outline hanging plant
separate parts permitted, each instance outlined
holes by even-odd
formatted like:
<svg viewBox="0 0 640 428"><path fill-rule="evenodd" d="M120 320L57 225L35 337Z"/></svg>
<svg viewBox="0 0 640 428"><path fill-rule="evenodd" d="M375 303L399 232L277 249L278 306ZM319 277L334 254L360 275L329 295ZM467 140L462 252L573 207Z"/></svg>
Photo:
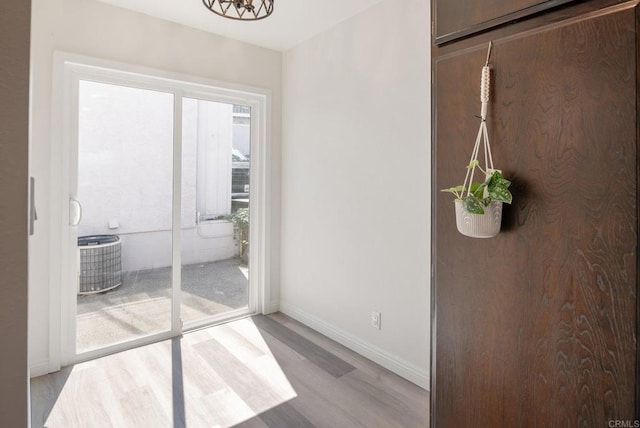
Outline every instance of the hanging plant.
<svg viewBox="0 0 640 428"><path fill-rule="evenodd" d="M491 202L496 201L508 203L512 203L512 195L508 188L512 182L505 179L500 170L492 170L486 171L481 168L477 159L475 159L465 168L470 169L477 168L487 177L483 183L475 182L471 183L468 189L463 185L441 190L456 195L456 201L460 201L465 211L471 214L481 215L485 214L485 209Z"/></svg>
<svg viewBox="0 0 640 428"><path fill-rule="evenodd" d="M441 190L455 195L456 221L459 232L466 236L478 238L486 238L495 236L499 233L502 215L502 203L512 203L512 195L509 189L511 182L504 178L501 171L494 168L486 121L486 117L489 98L489 90L490 74L489 61L492 44L490 41L486 64L482 69L481 86L481 123L472 152L471 159L466 167L467 171L463 184L453 187ZM480 167L479 152L481 142L483 142L485 168ZM473 182L476 169L485 176L483 182Z"/></svg>

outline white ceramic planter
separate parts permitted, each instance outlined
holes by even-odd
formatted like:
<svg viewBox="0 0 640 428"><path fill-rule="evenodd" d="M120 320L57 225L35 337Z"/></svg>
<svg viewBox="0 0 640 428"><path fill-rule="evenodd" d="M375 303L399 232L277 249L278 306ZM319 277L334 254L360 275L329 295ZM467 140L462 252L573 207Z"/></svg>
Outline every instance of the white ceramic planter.
<svg viewBox="0 0 640 428"><path fill-rule="evenodd" d="M498 201L491 202L488 207L485 207L485 214L481 215L468 213L464 210L462 201L456 200L455 203L457 230L463 235L474 238L489 238L494 237L500 232L502 212L503 203Z"/></svg>

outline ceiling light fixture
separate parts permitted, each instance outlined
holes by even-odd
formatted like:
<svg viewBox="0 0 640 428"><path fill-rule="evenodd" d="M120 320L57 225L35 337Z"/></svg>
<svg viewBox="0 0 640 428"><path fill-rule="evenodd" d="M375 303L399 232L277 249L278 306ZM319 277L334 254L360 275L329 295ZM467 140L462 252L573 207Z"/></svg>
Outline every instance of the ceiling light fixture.
<svg viewBox="0 0 640 428"><path fill-rule="evenodd" d="M204 4L209 10L218 15L228 18L236 20L253 21L262 19L268 17L273 12L274 0L202 0Z"/></svg>

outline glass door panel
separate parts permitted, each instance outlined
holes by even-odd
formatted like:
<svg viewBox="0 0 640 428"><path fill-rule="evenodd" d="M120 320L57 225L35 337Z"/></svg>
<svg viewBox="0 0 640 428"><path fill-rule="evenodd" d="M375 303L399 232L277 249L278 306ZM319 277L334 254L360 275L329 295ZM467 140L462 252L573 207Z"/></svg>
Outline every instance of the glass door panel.
<svg viewBox="0 0 640 428"><path fill-rule="evenodd" d="M171 330L173 165L173 130L174 94L164 92L79 80L77 197L82 214L77 228L78 242L77 252L79 271L76 323L76 354L106 347L150 335Z"/></svg>
<svg viewBox="0 0 640 428"><path fill-rule="evenodd" d="M182 262L181 285L181 316L185 325L201 324L219 316L227 316L234 312L246 311L249 307L248 234L250 181L250 107L190 98L183 98L182 171L182 211L181 256Z"/></svg>

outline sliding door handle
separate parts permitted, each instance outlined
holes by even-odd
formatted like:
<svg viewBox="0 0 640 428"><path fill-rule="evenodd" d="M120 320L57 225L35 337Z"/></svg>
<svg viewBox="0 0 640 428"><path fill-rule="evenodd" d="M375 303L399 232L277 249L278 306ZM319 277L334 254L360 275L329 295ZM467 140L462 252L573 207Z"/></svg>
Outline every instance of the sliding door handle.
<svg viewBox="0 0 640 428"><path fill-rule="evenodd" d="M78 200L74 198L69 198L69 222L70 226L75 227L79 225L82 219L82 205Z"/></svg>
<svg viewBox="0 0 640 428"><path fill-rule="evenodd" d="M35 206L35 177L30 177L30 185L29 208L29 236L34 235L35 231L35 222L37 219L37 214Z"/></svg>

